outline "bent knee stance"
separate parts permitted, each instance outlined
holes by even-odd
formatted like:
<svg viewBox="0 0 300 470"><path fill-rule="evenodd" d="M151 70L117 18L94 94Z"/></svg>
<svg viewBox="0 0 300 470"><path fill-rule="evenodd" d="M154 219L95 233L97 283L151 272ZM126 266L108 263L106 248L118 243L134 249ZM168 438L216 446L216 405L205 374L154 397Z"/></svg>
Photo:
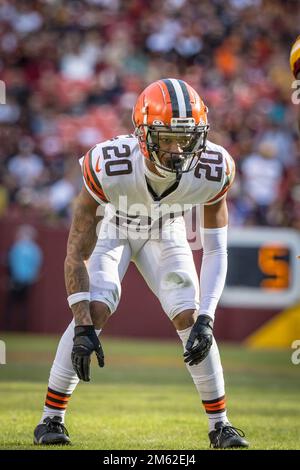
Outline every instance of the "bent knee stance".
<svg viewBox="0 0 300 470"><path fill-rule="evenodd" d="M199 306L199 282L196 273L186 271L177 269L163 274L162 276L159 297L164 310L172 321L180 319L182 314L187 311L195 311Z"/></svg>

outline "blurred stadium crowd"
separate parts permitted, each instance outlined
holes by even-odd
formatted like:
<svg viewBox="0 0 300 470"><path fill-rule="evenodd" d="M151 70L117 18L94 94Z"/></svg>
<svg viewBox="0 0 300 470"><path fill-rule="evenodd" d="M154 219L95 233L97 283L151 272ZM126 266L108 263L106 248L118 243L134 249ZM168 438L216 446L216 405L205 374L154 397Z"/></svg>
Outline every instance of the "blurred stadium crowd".
<svg viewBox="0 0 300 470"><path fill-rule="evenodd" d="M294 107L291 102L291 76L288 63L290 46L299 33L300 13L298 0L151 0L3 0L0 5L0 79L5 82L7 94L6 104L0 104L1 145L0 150L0 216L8 212L29 212L50 224L69 224L72 201L81 184L78 160L94 144L118 134L132 132L131 109L139 92L151 81L165 77L182 78L196 88L208 106L211 128L209 139L226 147L237 162L237 178L229 197L232 225L262 225L300 227L300 159Z"/></svg>

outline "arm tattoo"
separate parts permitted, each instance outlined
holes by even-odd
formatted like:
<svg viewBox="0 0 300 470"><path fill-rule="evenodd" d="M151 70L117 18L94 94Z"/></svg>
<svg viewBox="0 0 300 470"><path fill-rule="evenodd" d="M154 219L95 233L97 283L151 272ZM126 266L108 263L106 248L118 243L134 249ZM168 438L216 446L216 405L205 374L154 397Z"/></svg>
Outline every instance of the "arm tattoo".
<svg viewBox="0 0 300 470"><path fill-rule="evenodd" d="M68 295L78 292L89 292L89 278L85 262L90 256L95 246L97 239L96 227L99 219L96 215L97 206L91 198L82 192L77 199L71 227L68 240L67 249L67 255L65 261L65 282ZM92 324L89 308L89 302L85 301L80 301L72 307L76 325Z"/></svg>

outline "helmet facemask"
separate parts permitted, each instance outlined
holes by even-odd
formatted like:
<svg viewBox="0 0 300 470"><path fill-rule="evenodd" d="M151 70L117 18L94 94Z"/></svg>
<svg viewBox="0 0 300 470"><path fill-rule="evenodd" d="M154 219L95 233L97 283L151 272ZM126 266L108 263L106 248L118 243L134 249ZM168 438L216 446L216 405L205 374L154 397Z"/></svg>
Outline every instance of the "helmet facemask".
<svg viewBox="0 0 300 470"><path fill-rule="evenodd" d="M142 124L137 128L137 135L146 147L149 155L149 159L153 162L163 176L168 176L173 173L177 174L175 179L179 180L182 174L193 170L198 162L202 153L205 149L209 125L205 124L196 126L193 118L181 119L173 118L170 126L165 126L163 123L150 125Z"/></svg>

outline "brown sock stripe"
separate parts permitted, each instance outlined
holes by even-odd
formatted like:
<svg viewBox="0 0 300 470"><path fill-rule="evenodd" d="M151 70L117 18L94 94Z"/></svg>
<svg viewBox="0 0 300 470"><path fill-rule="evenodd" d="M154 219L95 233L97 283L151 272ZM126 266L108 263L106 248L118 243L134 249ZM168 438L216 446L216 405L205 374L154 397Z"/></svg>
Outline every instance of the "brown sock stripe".
<svg viewBox="0 0 300 470"><path fill-rule="evenodd" d="M48 387L48 392L55 394L53 395L58 395L60 397L65 397L70 398L71 396L71 394L67 394L60 392L59 392Z"/></svg>
<svg viewBox="0 0 300 470"><path fill-rule="evenodd" d="M216 410L205 410L207 414L214 414L221 413L225 411L226 411L226 407Z"/></svg>
<svg viewBox="0 0 300 470"><path fill-rule="evenodd" d="M60 408L56 406L53 406L46 402L45 401L45 406L48 408L56 410L64 411L66 408Z"/></svg>
<svg viewBox="0 0 300 470"><path fill-rule="evenodd" d="M48 391L47 395L47 399L49 396L50 400L52 398L56 400L59 400L59 402L68 402L70 398L71 397L63 397L54 393L52 393Z"/></svg>
<svg viewBox="0 0 300 470"><path fill-rule="evenodd" d="M226 410L226 403L225 396L223 396L217 398L213 400L203 400L202 402L205 409L206 413L211 414L216 414L222 412Z"/></svg>
<svg viewBox="0 0 300 470"><path fill-rule="evenodd" d="M204 405L207 404L213 404L218 403L218 402L223 400L224 402L225 400L225 395L222 396L212 400L202 400L202 402Z"/></svg>
<svg viewBox="0 0 300 470"><path fill-rule="evenodd" d="M66 409L67 407L67 403L63 404L57 403L53 401L46 399L45 404L47 406L49 406L56 409Z"/></svg>
<svg viewBox="0 0 300 470"><path fill-rule="evenodd" d="M48 387L48 390L45 403L46 406L53 409L65 410L67 407L68 402L71 396L71 394L65 394L61 392L58 392Z"/></svg>
<svg viewBox="0 0 300 470"><path fill-rule="evenodd" d="M47 394L46 401L48 401L53 402L58 404L67 406L68 402L55 398L49 397Z"/></svg>

